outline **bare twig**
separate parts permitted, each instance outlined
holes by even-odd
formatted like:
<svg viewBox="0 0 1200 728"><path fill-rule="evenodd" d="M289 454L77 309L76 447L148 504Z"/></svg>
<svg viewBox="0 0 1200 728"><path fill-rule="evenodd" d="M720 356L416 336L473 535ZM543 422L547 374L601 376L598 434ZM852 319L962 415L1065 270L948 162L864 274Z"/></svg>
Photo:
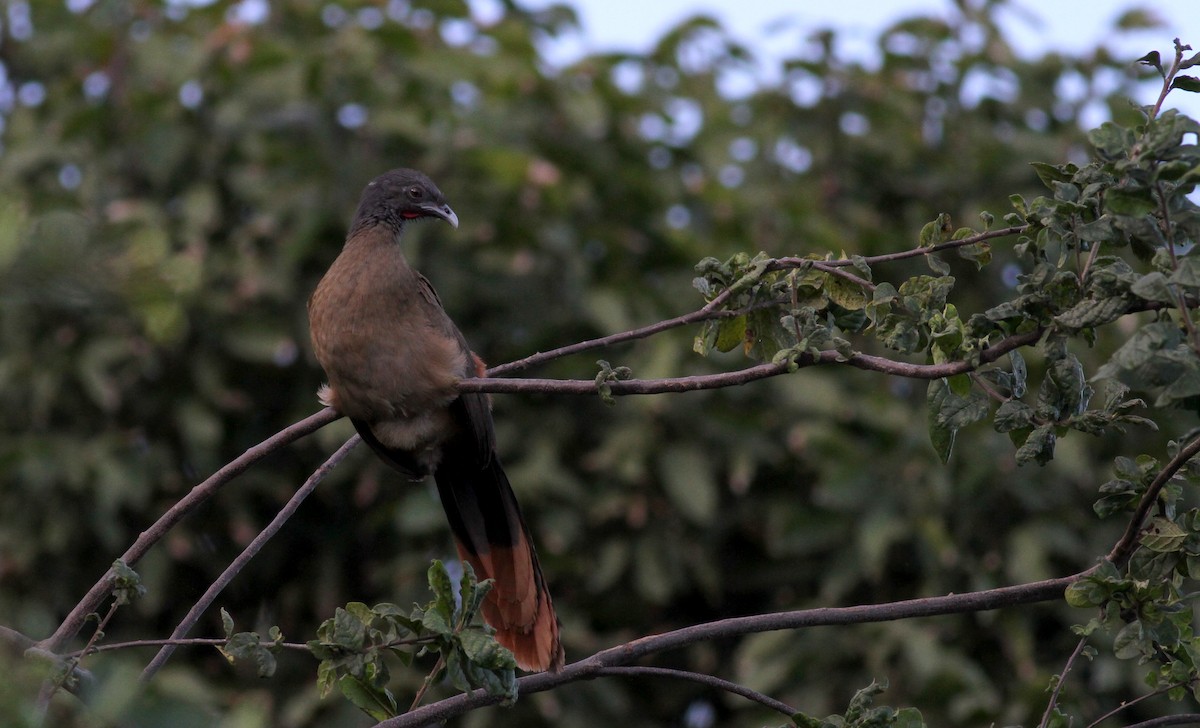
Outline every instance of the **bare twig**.
<svg viewBox="0 0 1200 728"><path fill-rule="evenodd" d="M1200 726L1200 713L1193 713L1189 714L1182 714L1170 716L1166 716L1128 725L1124 728L1161 728L1165 726L1178 726L1183 725Z"/></svg>
<svg viewBox="0 0 1200 728"><path fill-rule="evenodd" d="M350 438L314 472L273 519L226 569L190 610L171 635L170 640L175 641L184 638L225 587L281 528L292 516L304 500L326 476L361 441L357 434ZM150 680L172 655L175 649L174 643L163 646L141 675L140 680L144 683Z"/></svg>
<svg viewBox="0 0 1200 728"><path fill-rule="evenodd" d="M141 534L120 558L130 567L134 566L170 529L221 487L258 461L282 447L338 419L341 415L328 407L266 439L223 467L193 489ZM71 611L53 635L39 643L39 647L51 652L59 652L65 644L79 632L88 614L94 612L112 590L113 575L110 570L104 574Z"/></svg>
<svg viewBox="0 0 1200 728"><path fill-rule="evenodd" d="M1156 501L1160 492L1177 472L1193 458L1200 454L1200 436L1198 436L1179 449L1181 450L1168 462L1150 484L1137 506L1122 537L1105 558L1115 564L1121 564L1131 556L1137 545L1143 522Z"/></svg>
<svg viewBox="0 0 1200 728"><path fill-rule="evenodd" d="M1063 686L1069 673L1071 670L1075 661L1082 652L1086 644L1086 638L1081 638L1065 664L1053 689L1039 726L1039 728L1046 728L1048 725L1053 713Z"/></svg>
<svg viewBox="0 0 1200 728"><path fill-rule="evenodd" d="M594 349L645 338L675 328L716 318L739 316L745 311L725 311L718 308L730 298L732 291L728 289L719 294L711 301L701 308L686 314L642 327L561 347L544 352L539 352L527 357L488 369L488 376L496 377L512 372L526 369L537 364Z"/></svg>
<svg viewBox="0 0 1200 728"><path fill-rule="evenodd" d="M790 717L796 713L795 709L780 701L741 685L727 680L706 674L674 669L643 666L615 666L598 669L596 676L664 677L692 682L741 696Z"/></svg>
<svg viewBox="0 0 1200 728"><path fill-rule="evenodd" d="M527 694L553 689L561 685L596 677L603 669L632 663L648 655L705 641L777 630L878 622L912 618L974 612L1059 599L1067 586L1092 571L1088 570L1073 576L984 591L908 600L884 604L834 608L821 608L726 619L641 638L600 652L565 667L558 672L543 672L518 679L519 692ZM406 714L379 723L376 728L414 728L444 721L478 708L499 703L504 697L476 690L433 703Z"/></svg>
<svg viewBox="0 0 1200 728"><path fill-rule="evenodd" d="M1129 701L1124 702L1120 705L1106 713L1087 725L1086 728L1094 728L1107 719L1133 706L1142 701L1168 692L1176 688L1188 684L1188 681L1181 681L1157 690Z"/></svg>
<svg viewBox="0 0 1200 728"><path fill-rule="evenodd" d="M35 708L38 716L43 720L49 707L50 702L54 695L70 679L79 663L79 657L67 659L61 670L56 670L54 675L42 682ZM97 640L101 638L118 609L124 602L115 598L105 615L99 620L84 649L85 652L93 646Z"/></svg>
<svg viewBox="0 0 1200 728"><path fill-rule="evenodd" d="M921 247L885 254L864 257L860 260L868 265L873 265L907 259L921 257L928 254L957 248L1001 237L1005 237L1021 233L1028 229L1027 224L987 231L960 239L948 241L931 246ZM770 269L778 269L810 265L817 261L811 259L791 257L778 258ZM819 261L825 266L853 266L856 261L849 259L840 259L838 260Z"/></svg>
<svg viewBox="0 0 1200 728"><path fill-rule="evenodd" d="M870 291L876 290L876 284L850 273L842 268L845 266L839 266L831 265L832 261L828 262L824 261L809 261L812 267L816 269L841 278L853 284Z"/></svg>
<svg viewBox="0 0 1200 728"><path fill-rule="evenodd" d="M1005 338L981 352L978 364L966 361L949 362L941 364L912 364L866 354L856 353L847 358L835 351L825 351L817 356L802 354L795 362L800 367L840 364L870 371L910 378L930 380L974 371L980 365L993 362L1012 350L1035 343L1043 333L1040 329ZM762 364L733 372L660 379L612 381L609 385L613 395L635 395L684 392L735 386L787 373L790 369L787 362ZM502 378L468 378L459 381L459 390L465 392L517 393L538 393L592 395L596 393L595 380L565 380Z"/></svg>
<svg viewBox="0 0 1200 728"><path fill-rule="evenodd" d="M117 650L150 647L160 647L168 645L179 647L184 646L223 646L229 641L224 638L187 638L183 639L149 639L94 645L86 650L87 655ZM298 643L280 642L277 647L298 651L311 651L307 643ZM85 650L79 650L64 655L64 657L74 657L85 656ZM273 647L277 643L269 642Z"/></svg>

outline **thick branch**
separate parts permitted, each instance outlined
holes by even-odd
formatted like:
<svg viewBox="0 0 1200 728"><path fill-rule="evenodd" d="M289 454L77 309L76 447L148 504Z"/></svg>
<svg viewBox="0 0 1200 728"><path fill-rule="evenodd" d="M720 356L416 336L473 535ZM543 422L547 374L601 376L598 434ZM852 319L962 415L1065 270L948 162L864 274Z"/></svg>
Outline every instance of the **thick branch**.
<svg viewBox="0 0 1200 728"><path fill-rule="evenodd" d="M162 539L169 530L222 486L263 458L284 446L319 429L341 417L333 409L326 408L288 427L253 447L223 467L203 482L197 485L185 496L142 533L120 558L131 567L139 561L155 543ZM112 571L105 573L72 610L53 635L38 644L41 648L51 652L60 652L67 641L73 638L82 627L87 615L97 610L112 588Z"/></svg>
<svg viewBox="0 0 1200 728"><path fill-rule="evenodd" d="M185 638L204 612L209 608L224 588L283 526L292 516L306 498L328 474L361 441L357 434L350 438L319 467L268 524L224 571L190 610L170 636L171 644L164 645L143 672L139 680L144 683L150 680L172 655L176 647L174 642Z"/></svg>
<svg viewBox="0 0 1200 728"><path fill-rule="evenodd" d="M545 672L518 679L520 693L527 694L544 691L576 681L597 677L606 668L630 664L648 655L709 640L744 636L755 633L788 629L867 623L981 611L1060 599L1066 587L1089 572L1072 576L985 591L915 599L885 604L834 608L821 608L726 619L641 638L600 652L565 667L557 673ZM378 724L376 728L414 728L444 721L481 707L499 703L503 698L477 690L434 703Z"/></svg>

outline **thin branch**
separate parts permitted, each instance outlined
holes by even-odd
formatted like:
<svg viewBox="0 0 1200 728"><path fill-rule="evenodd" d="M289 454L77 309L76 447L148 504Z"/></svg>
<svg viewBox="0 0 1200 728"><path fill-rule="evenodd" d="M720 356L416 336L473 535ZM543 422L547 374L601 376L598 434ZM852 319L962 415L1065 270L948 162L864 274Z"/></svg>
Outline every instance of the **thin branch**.
<svg viewBox="0 0 1200 728"><path fill-rule="evenodd" d="M718 309L730 296L733 290L727 289L719 294L711 301L701 308L686 314L632 330L588 340L542 352L488 369L488 376L497 377L512 372L526 369L537 364L590 350L649 337L667 330L715 318L739 316L745 311L726 311Z"/></svg>
<svg viewBox="0 0 1200 728"><path fill-rule="evenodd" d="M675 669L641 666L614 666L599 669L595 675L599 677L609 676L654 677L663 677L693 682L706 686L741 696L790 717L798 711L786 704L739 684L720 678L701 673Z"/></svg>
<svg viewBox="0 0 1200 728"><path fill-rule="evenodd" d="M1136 548L1144 520L1157 500L1159 494L1177 472L1193 458L1200 454L1200 435L1186 445L1168 462L1154 479L1141 499L1121 538L1105 558L1115 564L1121 564L1130 557Z"/></svg>
<svg viewBox="0 0 1200 728"><path fill-rule="evenodd" d="M1101 716L1086 726L1086 728L1094 728L1107 719L1115 715L1140 702L1153 697L1164 694L1176 688L1188 684L1189 681L1182 681L1159 689L1153 692L1125 702Z"/></svg>
<svg viewBox="0 0 1200 728"><path fill-rule="evenodd" d="M40 689L35 709L43 723L53 695L66 684L74 673L79 663L80 657L73 657L66 660L63 671L56 670L53 676L44 680ZM84 649L85 654L101 638L118 609L127 602L120 599L114 599L105 615L101 618L90 636Z"/></svg>
<svg viewBox="0 0 1200 728"><path fill-rule="evenodd" d="M824 351L815 356L806 353L798 356L795 363L799 367L839 364L896 376L930 380L975 371L980 365L993 362L1012 350L1035 343L1043 333L1040 329L1008 337L983 350L980 354L978 363L959 361L940 364L912 364L866 354L856 353L846 357L835 351ZM761 364L732 372L660 379L609 381L612 395L638 395L694 391L734 386L788 373L790 364L782 362ZM459 381L459 390L463 392L518 393L539 393L589 395L597 394L595 380L567 380L504 378L467 378Z"/></svg>
<svg viewBox="0 0 1200 728"><path fill-rule="evenodd" d="M726 289L701 308L687 314L646 326L557 348L494 367L488 371L488 376L497 377L542 363L585 351L648 337L666 330L719 317L738 315L742 312L729 312L718 309L732 296L733 289ZM937 245L894 253L863 257L861 261L871 265L922 256L929 253L961 247L991 239L1021 233L1029 227L1023 225L988 231L962 239L949 241ZM854 265L855 260L845 259L821 261L807 258L786 257L776 259L767 267L768 271L810 266L840 277L869 290L874 290L876 284L839 269Z"/></svg>
<svg viewBox="0 0 1200 728"><path fill-rule="evenodd" d="M862 257L861 261L872 266L878 264L919 257L929 254L962 247L996 238L1019 234L1028 229L1029 225L1021 225L982 232L962 239L952 240L930 246L915 248L899 252ZM819 262L827 266L850 266L856 262L851 259L816 261L812 259L791 257L777 258L775 264L768 269L778 269L804 266Z"/></svg>
<svg viewBox="0 0 1200 728"><path fill-rule="evenodd" d="M190 610L171 635L171 641L183 639L226 586L279 530L291 517L305 499L328 474L361 440L357 434L350 438L315 471L270 522L224 571ZM166 662L174 652L176 646L169 644L162 647L140 676L141 683L147 683Z"/></svg>
<svg viewBox="0 0 1200 728"><path fill-rule="evenodd" d="M1200 725L1200 713L1192 713L1190 714L1182 714L1171 716L1166 716L1128 725L1126 728L1161 728L1165 726L1194 725Z"/></svg>
<svg viewBox="0 0 1200 728"><path fill-rule="evenodd" d="M184 639L148 639L96 645L86 651L87 655L116 650L147 647L161 647L166 645L179 646L224 646L229 641L224 638L186 638ZM305 643L298 643L280 642L277 647L291 650L308 652L311 648ZM64 657L78 657L85 656L84 649L64 654ZM275 642L265 641L264 645L276 646Z"/></svg>
<svg viewBox="0 0 1200 728"><path fill-rule="evenodd" d="M1038 728L1046 728L1048 725L1062 689L1068 675L1072 668L1075 661L1081 653L1086 644L1086 638L1081 638L1065 664L1063 669L1059 676L1052 692Z"/></svg>
<svg viewBox="0 0 1200 728"><path fill-rule="evenodd" d="M555 672L545 672L523 677L518 680L519 693L530 694L552 689L565 684L596 677L602 669L630 664L648 655L705 641L743 636L762 632L823 626L870 623L922 617L975 612L1060 599L1067 586L1093 571L1089 570L1072 576L985 591L915 599L876 605L801 610L720 620L644 637L604 650ZM476 690L436 702L400 716L379 723L376 728L414 728L444 721L481 707L499 703L504 698Z"/></svg>
<svg viewBox="0 0 1200 728"><path fill-rule="evenodd" d="M139 536L120 558L131 568L176 524L225 484L263 458L288 444L305 436L338 419L342 416L330 408L325 408L266 439L223 467L203 482L197 485ZM113 574L108 570L71 611L53 635L39 643L39 647L50 652L60 652L67 641L73 638L81 629L88 614L95 611L111 591Z"/></svg>
<svg viewBox="0 0 1200 728"><path fill-rule="evenodd" d="M869 291L874 291L877 285L858 276L854 275L843 269L845 266L838 266L830 265L831 262L819 261L809 261L812 267L816 269L841 278L853 284L863 288Z"/></svg>

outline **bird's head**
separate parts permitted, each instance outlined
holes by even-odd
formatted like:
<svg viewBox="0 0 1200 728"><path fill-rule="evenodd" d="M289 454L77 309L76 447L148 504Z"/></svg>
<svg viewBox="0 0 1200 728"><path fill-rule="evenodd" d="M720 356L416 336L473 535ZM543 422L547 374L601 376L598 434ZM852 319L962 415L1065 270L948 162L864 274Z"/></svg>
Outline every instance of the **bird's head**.
<svg viewBox="0 0 1200 728"><path fill-rule="evenodd" d="M372 180L363 191L352 228L370 222L381 222L389 225L399 232L407 221L429 218L441 219L457 229L459 223L457 215L449 206L440 190L427 176L415 170L402 168L389 171Z"/></svg>

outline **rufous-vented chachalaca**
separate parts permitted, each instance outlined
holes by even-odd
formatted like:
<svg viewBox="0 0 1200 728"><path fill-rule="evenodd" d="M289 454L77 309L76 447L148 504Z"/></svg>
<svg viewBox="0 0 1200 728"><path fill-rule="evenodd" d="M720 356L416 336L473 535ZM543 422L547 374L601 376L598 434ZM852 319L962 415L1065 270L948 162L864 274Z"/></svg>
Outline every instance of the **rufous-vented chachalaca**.
<svg viewBox="0 0 1200 728"><path fill-rule="evenodd" d="M459 378L483 376L485 368L446 313L429 281L408 264L400 245L401 235L409 221L436 217L457 228L459 220L433 182L417 171L399 168L379 176L365 187L342 251L318 285L307 306L314 351L328 378L320 399L350 419L366 444L384 461L410 479L419 480L432 473L461 558L470 563L480 579L493 578L496 583L483 604L483 618L497 630L497 640L513 652L522 670L558 670L564 659L557 619L528 529L497 454L488 395L456 391Z"/></svg>

